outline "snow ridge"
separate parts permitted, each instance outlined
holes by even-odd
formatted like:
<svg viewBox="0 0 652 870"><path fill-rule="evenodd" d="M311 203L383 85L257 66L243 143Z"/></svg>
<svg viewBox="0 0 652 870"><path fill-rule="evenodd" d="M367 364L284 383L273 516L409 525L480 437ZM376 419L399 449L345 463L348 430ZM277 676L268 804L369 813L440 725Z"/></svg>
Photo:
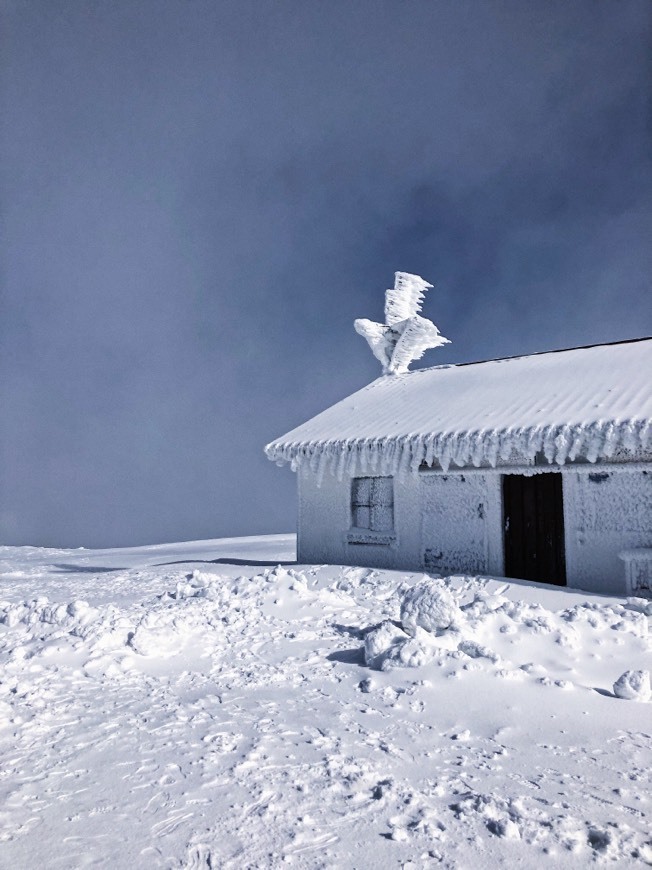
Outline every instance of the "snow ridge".
<svg viewBox="0 0 652 870"><path fill-rule="evenodd" d="M412 434L383 438L316 440L305 442L271 442L265 449L266 457L280 465L290 463L293 472L305 464L322 479L326 469L340 480L345 476L369 473L395 476L409 472L416 473L422 465L448 470L451 465L495 468L499 461L507 461L516 455L531 463L537 454L544 455L548 463L562 465L582 458L592 463L602 459L608 460L621 450L631 453L646 452L652 448L652 421L645 419L618 422L611 421L526 427L427 434Z"/></svg>

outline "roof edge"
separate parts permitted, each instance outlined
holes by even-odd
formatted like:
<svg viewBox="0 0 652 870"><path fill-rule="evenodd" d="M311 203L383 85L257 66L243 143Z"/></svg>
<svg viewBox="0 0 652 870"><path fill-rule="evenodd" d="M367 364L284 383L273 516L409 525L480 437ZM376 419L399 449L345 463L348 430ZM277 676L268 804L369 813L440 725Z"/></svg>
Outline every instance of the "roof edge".
<svg viewBox="0 0 652 870"><path fill-rule="evenodd" d="M278 464L290 463L293 471L305 464L321 478L327 468L340 479L345 474L352 476L361 473L396 474L417 470L423 463L431 467L435 461L446 471L452 464L461 467L465 465L496 467L499 460L508 461L514 453L532 460L538 454L543 454L549 462L561 465L580 457L590 462L610 458L619 451L648 454L652 449L652 421L645 418L618 421L604 420L583 424L552 424L488 430L464 431L359 439L297 441L293 442L273 441L264 448L267 457Z"/></svg>
<svg viewBox="0 0 652 870"><path fill-rule="evenodd" d="M407 372L407 374L415 374L421 372L430 371L442 368L455 367L462 367L475 365L479 365L491 362L497 362L521 359L552 354L564 353L579 350L583 350L601 347L624 345L646 341L652 341L652 336L642 336L635 338L625 339L617 341L601 342L583 345L519 354L509 356L446 364L417 369Z"/></svg>

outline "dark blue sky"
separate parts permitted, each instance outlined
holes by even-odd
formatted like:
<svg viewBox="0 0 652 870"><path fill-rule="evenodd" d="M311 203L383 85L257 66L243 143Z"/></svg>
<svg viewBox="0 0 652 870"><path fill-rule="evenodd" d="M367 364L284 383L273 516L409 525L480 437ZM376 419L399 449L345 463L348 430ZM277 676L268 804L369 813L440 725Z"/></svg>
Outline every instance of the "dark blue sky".
<svg viewBox="0 0 652 870"><path fill-rule="evenodd" d="M352 326L354 317L382 318L383 294L397 269L418 273L435 284L423 310L454 344L427 354L419 365L432 365L652 334L651 261L651 45L649 0L372 2L137 0L5 0L2 9L2 291L0 317L0 543L105 546L289 530L295 526L294 474L266 462L263 444L378 376L381 368Z"/></svg>

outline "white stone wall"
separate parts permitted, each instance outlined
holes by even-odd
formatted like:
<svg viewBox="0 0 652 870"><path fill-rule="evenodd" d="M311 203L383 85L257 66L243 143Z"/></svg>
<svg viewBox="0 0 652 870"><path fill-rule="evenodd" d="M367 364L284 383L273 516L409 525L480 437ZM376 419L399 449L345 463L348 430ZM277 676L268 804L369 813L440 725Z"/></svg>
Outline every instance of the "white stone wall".
<svg viewBox="0 0 652 870"><path fill-rule="evenodd" d="M361 565L429 572L502 575L504 570L501 473L497 471L441 474L427 472L394 479L394 492L396 541L391 544L352 544L346 540L351 525L350 480L326 475L318 488L315 474L306 469L299 470L298 558L302 562ZM628 470L595 466L593 471L563 470L564 515L567 585L592 591L625 594L625 567L617 556L623 549L652 546L652 464L648 470Z"/></svg>

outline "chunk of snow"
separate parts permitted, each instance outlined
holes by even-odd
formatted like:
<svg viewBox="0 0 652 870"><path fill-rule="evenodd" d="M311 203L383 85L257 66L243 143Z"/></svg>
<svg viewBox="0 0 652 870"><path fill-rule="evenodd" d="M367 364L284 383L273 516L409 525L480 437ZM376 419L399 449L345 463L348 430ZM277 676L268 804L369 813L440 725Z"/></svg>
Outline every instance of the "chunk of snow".
<svg viewBox="0 0 652 870"><path fill-rule="evenodd" d="M632 611L639 612L648 616L652 616L652 601L648 599L639 597L627 597L626 607Z"/></svg>
<svg viewBox="0 0 652 870"><path fill-rule="evenodd" d="M624 699L642 701L648 701L651 695L650 674L647 670L628 670L620 676L613 686L614 694L618 697Z"/></svg>
<svg viewBox="0 0 652 870"><path fill-rule="evenodd" d="M432 660L435 651L430 641L428 634L417 627L415 636L409 636L391 621L386 619L382 624L368 632L365 637L364 654L366 664L378 670L386 671L395 668L411 668L420 667ZM361 683L360 687L362 691L369 692L370 683L366 686Z"/></svg>
<svg viewBox="0 0 652 870"><path fill-rule="evenodd" d="M406 640L408 636L390 620L386 620L377 627L366 634L364 642L364 652L365 662L368 666L380 669L383 657L392 646Z"/></svg>
<svg viewBox="0 0 652 870"><path fill-rule="evenodd" d="M486 658L495 663L499 662L499 656L487 647L473 640L461 641L458 645L459 650L472 658Z"/></svg>
<svg viewBox="0 0 652 870"><path fill-rule="evenodd" d="M407 591L402 601L400 614L401 622L405 631L414 637L418 626L432 633L450 628L462 615L460 608L453 596L440 581L425 577L422 581Z"/></svg>
<svg viewBox="0 0 652 870"><path fill-rule="evenodd" d="M417 628L416 636L405 639L393 644L379 659L380 669L385 671L394 668L411 668L422 667L432 660L435 651L429 640L427 633Z"/></svg>
<svg viewBox="0 0 652 870"><path fill-rule="evenodd" d="M497 819L495 820L490 820L487 825L490 832L499 837L510 839L520 839L521 837L520 829L516 823L510 819Z"/></svg>

